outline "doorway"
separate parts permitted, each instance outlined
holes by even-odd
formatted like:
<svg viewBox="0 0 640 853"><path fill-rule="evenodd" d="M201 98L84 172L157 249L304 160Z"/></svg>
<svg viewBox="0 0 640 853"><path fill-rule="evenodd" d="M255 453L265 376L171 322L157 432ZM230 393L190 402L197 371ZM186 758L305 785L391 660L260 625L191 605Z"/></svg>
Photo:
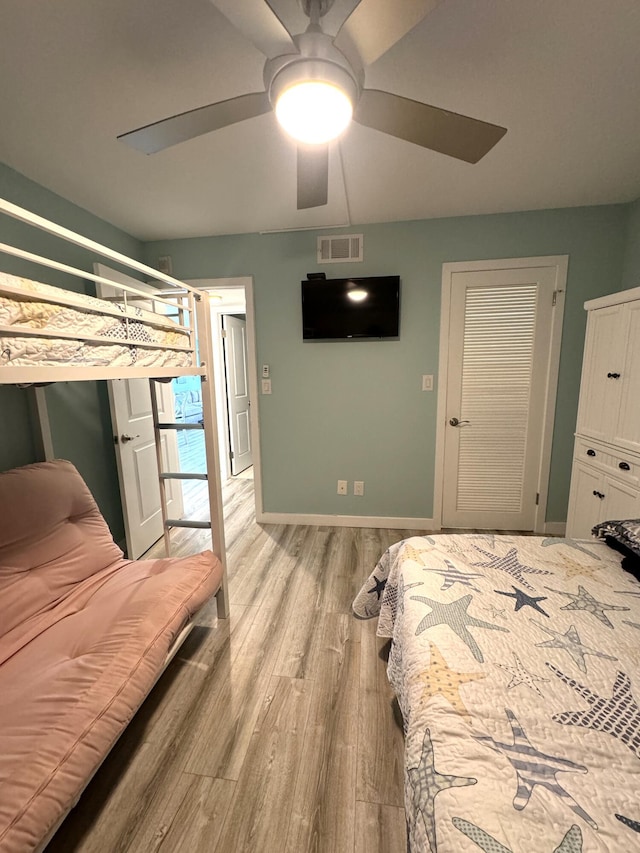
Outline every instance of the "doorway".
<svg viewBox="0 0 640 853"><path fill-rule="evenodd" d="M443 527L544 532L566 278L568 259L565 255L551 257L443 264L443 271L436 474L436 512Z"/></svg>
<svg viewBox="0 0 640 853"><path fill-rule="evenodd" d="M208 292L211 299L211 322L213 346L213 365L216 393L216 412L220 452L220 470L223 485L235 479L252 479L255 487L247 492L253 496L257 519L261 510L259 435L257 400L258 395L253 294L253 281L251 277L237 278L186 280L189 285ZM203 435L200 431L184 431L179 447L182 469L197 472L206 470ZM199 398L198 389L188 388L182 377L173 382L176 399L185 400L184 417L188 420L198 419L197 408ZM185 485L185 513L189 515L189 504L201 505L199 481L191 481L189 490Z"/></svg>

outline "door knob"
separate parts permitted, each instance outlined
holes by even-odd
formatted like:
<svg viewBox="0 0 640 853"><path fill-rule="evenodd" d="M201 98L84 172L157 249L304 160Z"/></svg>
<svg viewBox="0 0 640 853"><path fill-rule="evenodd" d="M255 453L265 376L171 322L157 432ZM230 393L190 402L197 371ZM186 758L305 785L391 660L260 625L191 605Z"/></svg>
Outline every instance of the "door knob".
<svg viewBox="0 0 640 853"><path fill-rule="evenodd" d="M134 436L126 434L122 434L120 438L123 444L133 440L139 437L140 437L139 434Z"/></svg>
<svg viewBox="0 0 640 853"><path fill-rule="evenodd" d="M471 422L468 420L460 420L456 417L452 417L449 421L449 425L456 427L464 424L468 424Z"/></svg>

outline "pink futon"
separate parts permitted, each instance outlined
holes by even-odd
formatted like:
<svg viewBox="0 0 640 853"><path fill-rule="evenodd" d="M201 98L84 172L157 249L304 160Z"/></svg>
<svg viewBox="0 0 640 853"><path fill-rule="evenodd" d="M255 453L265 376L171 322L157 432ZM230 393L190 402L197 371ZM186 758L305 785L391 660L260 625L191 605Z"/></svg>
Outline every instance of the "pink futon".
<svg viewBox="0 0 640 853"><path fill-rule="evenodd" d="M57 461L31 465L0 474L0 852L27 853L40 847L70 808L146 696L166 664L168 652L186 622L221 585L222 566L210 551L179 559L128 561L116 546L90 492L71 462Z"/></svg>

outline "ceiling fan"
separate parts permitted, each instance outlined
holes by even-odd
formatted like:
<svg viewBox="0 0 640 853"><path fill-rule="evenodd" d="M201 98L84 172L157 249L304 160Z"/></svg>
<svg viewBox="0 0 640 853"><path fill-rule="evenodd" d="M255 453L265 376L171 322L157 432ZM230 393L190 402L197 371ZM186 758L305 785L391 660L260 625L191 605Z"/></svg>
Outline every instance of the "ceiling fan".
<svg viewBox="0 0 640 853"><path fill-rule="evenodd" d="M150 154L207 133L274 110L282 127L297 140L297 208L304 209L325 205L328 198L328 143L342 132L352 119L366 126L469 163L476 163L507 133L505 128L390 93L364 87L364 65L370 65L419 23L442 0L361 0L343 23L334 39L322 31L321 22L335 0L298 0L310 22L305 32L292 36L266 0L211 0L214 6L267 57L264 69L265 91L246 94L182 113L117 136L140 151Z"/></svg>

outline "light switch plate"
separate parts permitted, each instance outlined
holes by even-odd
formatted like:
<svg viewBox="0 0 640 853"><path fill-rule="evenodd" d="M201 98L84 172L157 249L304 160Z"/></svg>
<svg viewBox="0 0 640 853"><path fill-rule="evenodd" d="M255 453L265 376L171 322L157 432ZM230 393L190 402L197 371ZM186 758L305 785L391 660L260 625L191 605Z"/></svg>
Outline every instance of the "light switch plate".
<svg viewBox="0 0 640 853"><path fill-rule="evenodd" d="M422 391L433 391L433 375L422 375Z"/></svg>
<svg viewBox="0 0 640 853"><path fill-rule="evenodd" d="M262 394L267 395L272 394L271 379L262 379Z"/></svg>

